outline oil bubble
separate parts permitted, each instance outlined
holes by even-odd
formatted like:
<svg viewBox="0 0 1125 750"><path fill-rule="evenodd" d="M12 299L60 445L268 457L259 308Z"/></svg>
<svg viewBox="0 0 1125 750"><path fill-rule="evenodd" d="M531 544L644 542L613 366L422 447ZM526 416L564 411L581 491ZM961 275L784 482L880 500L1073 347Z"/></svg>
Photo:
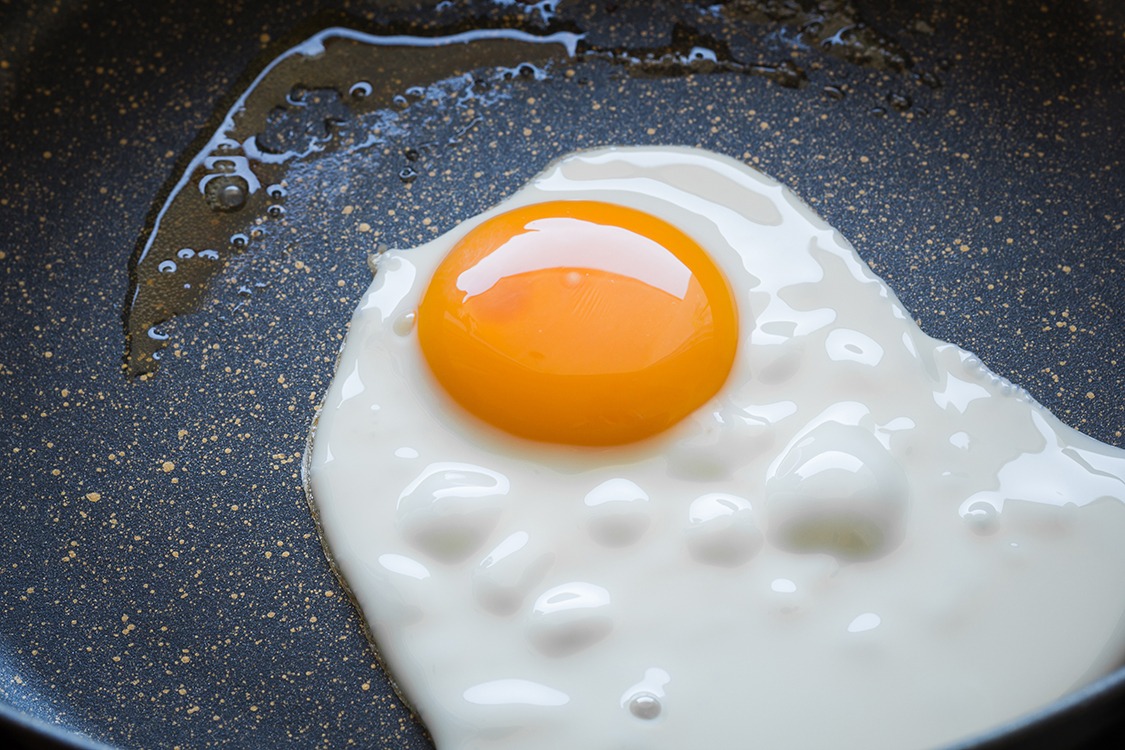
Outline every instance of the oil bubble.
<svg viewBox="0 0 1125 750"><path fill-rule="evenodd" d="M267 193L271 198L278 199L285 197L288 193L286 189L280 184L272 184L267 189Z"/></svg>
<svg viewBox="0 0 1125 750"><path fill-rule="evenodd" d="M210 260L214 261L219 259L219 254L216 250L212 249L199 250L198 257L205 260Z"/></svg>
<svg viewBox="0 0 1125 750"><path fill-rule="evenodd" d="M270 217L275 218L279 218L285 214L285 210L283 206L276 204L268 206L267 213Z"/></svg>
<svg viewBox="0 0 1125 750"><path fill-rule="evenodd" d="M249 238L244 233L236 233L230 237L230 244L237 250L242 250L249 244Z"/></svg>
<svg viewBox="0 0 1125 750"><path fill-rule="evenodd" d="M348 94L353 97L360 98L365 98L373 93L373 87L369 82L363 81L358 81L349 88Z"/></svg>
<svg viewBox="0 0 1125 750"><path fill-rule="evenodd" d="M833 85L828 85L823 88L823 92L826 97L833 100L842 100L846 96L845 92L841 87Z"/></svg>
<svg viewBox="0 0 1125 750"><path fill-rule="evenodd" d="M902 112L907 110L912 106L913 102L912 98L908 95L895 92L887 94L886 99L888 103L892 107L897 111Z"/></svg>
<svg viewBox="0 0 1125 750"><path fill-rule="evenodd" d="M163 341L168 339L169 335L161 330L156 326L152 326L146 332L149 338L159 341Z"/></svg>
<svg viewBox="0 0 1125 750"><path fill-rule="evenodd" d="M915 81L931 89L938 89L942 87L942 83L936 74L928 71L924 71L914 74Z"/></svg>
<svg viewBox="0 0 1125 750"><path fill-rule="evenodd" d="M190 248L181 248L177 253L177 257L184 260L192 258L195 256L194 250Z"/></svg>
<svg viewBox="0 0 1125 750"><path fill-rule="evenodd" d="M549 77L546 70L530 63L522 63L514 67L508 68L502 68L499 72L499 76L501 80L512 80L518 78L526 80L545 80Z"/></svg>
<svg viewBox="0 0 1125 750"><path fill-rule="evenodd" d="M419 175L418 171L412 167L408 166L401 169L398 174L400 180L404 183L409 184L416 180Z"/></svg>
<svg viewBox="0 0 1125 750"><path fill-rule="evenodd" d="M158 266L158 271L161 273L174 273L177 269L177 264L173 261L169 259L161 262Z"/></svg>
<svg viewBox="0 0 1125 750"><path fill-rule="evenodd" d="M643 692L631 697L628 703L629 710L632 715L638 718L646 720L651 720L657 718L663 709L658 698L651 693Z"/></svg>
<svg viewBox="0 0 1125 750"><path fill-rule="evenodd" d="M293 86L285 97L287 103L296 106L303 106L305 97L308 91L304 86Z"/></svg>
<svg viewBox="0 0 1125 750"><path fill-rule="evenodd" d="M999 526L999 512L993 504L983 501L972 502L962 515L963 518L973 532L979 535L989 535L996 532Z"/></svg>
<svg viewBox="0 0 1125 750"><path fill-rule="evenodd" d="M233 211L239 209L245 204L249 190L246 180L236 175L218 175L207 181L204 187L204 194L207 201L213 210L222 211Z"/></svg>

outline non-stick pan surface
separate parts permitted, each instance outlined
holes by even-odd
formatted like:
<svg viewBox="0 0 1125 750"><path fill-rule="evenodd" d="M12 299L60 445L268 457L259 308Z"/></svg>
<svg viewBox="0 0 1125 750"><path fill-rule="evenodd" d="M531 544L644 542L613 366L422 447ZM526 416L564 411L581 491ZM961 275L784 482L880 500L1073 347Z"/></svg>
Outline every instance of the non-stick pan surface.
<svg viewBox="0 0 1125 750"><path fill-rule="evenodd" d="M931 334L971 349L1070 424L1106 442L1125 446L1123 295L1123 15L1116 3L859 3L861 18L902 46L911 68L835 55L799 24L727 17L707 4L659 7L646 3L444 3L416 11L384 3L128 3L94 2L0 3L0 534L0 712L13 741L37 747L52 741L87 747L428 747L428 741L374 662L357 616L325 561L302 489L299 457L352 308L370 278L363 259L378 243L412 246L509 194L556 156L587 145L694 144L750 160L791 187L852 241ZM773 65L789 59L808 79L802 88L782 86L767 75L666 71L650 74L604 59L560 63L543 79L515 76L510 104L490 110L452 146L420 157L403 144L369 155L378 190L354 197L352 214L317 217L315 201L290 205L286 228L222 266L196 312L170 320L161 368L142 379L124 373L123 309L130 290L129 261L170 184L247 76L291 43L328 25L434 34L473 26L485 24L579 31L606 49L663 49L678 35L707 31L744 61ZM988 747L1076 747L1120 723L1125 679L1121 671L1068 701L982 742ZM408 186L397 174L408 165L419 173Z"/></svg>

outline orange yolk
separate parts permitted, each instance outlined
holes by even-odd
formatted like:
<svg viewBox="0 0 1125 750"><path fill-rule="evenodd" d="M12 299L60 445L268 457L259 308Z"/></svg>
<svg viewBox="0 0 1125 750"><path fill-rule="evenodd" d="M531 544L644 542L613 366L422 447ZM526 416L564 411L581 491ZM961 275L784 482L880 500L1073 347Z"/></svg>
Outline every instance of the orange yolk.
<svg viewBox="0 0 1125 750"><path fill-rule="evenodd" d="M554 201L518 208L484 221L460 240L438 267L418 309L417 328L422 352L437 380L459 405L480 419L518 436L540 441L587 446L617 445L644 439L669 428L711 398L726 380L737 349L738 327L734 298L724 276L708 255L694 240L663 220L637 210L595 201Z"/></svg>

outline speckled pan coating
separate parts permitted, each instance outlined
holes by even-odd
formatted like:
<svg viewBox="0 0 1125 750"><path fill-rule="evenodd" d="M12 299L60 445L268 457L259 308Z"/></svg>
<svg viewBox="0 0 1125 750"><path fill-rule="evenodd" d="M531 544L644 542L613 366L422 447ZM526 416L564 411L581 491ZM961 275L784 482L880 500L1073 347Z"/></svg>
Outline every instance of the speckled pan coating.
<svg viewBox="0 0 1125 750"><path fill-rule="evenodd" d="M510 106L493 108L459 145L416 163L421 175L407 188L396 176L407 160L399 150L352 169L348 184L367 187L347 200L291 197L271 241L237 258L218 278L203 309L170 325L171 351L155 378L129 382L120 372L127 259L176 162L247 69L322 26L345 21L371 26L360 3L229 6L97 3L0 9L0 501L5 522L0 552L0 694L5 708L118 747L429 747L426 739L378 671L354 612L326 564L301 488L300 459L311 418L329 379L347 318L370 278L364 259L377 242L416 246L516 189L558 154L606 143L696 145L750 160L791 187L851 240L931 334L971 349L1070 424L1106 442L1125 445L1125 341L1121 323L1125 209L1119 66L1125 22L1109 1L1041 11L967 2L935 8L862 3L868 18L895 37L943 86L934 90L905 74L871 70L788 44L774 26L745 26L740 36L716 21L708 28L746 58L775 62L793 53L811 81L800 91L740 75L639 79L611 66L581 65L543 82L516 81ZM562 5L559 14L606 41L665 44L675 17L699 20L695 9L653 15L629 3ZM886 98L908 93L914 105L900 113ZM823 91L842 86L842 101Z"/></svg>

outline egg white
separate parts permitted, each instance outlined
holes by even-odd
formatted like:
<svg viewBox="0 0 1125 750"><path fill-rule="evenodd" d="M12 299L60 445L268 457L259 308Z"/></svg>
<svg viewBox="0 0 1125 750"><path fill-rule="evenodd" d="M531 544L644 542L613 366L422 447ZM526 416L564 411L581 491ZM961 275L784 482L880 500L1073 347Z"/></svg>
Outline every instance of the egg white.
<svg viewBox="0 0 1125 750"><path fill-rule="evenodd" d="M1125 453L1072 431L965 351L922 334L888 287L862 262L845 239L778 183L736 160L687 148L608 148L575 154L556 162L518 193L425 246L378 255L373 282L356 312L315 432L308 461L310 489L330 554L365 616L380 656L443 750L608 747L659 749L847 746L903 749L949 742L1036 708L1116 664L1122 654L1125 560ZM521 205L559 199L601 200L645 211L678 226L708 250L736 293L740 319L739 350L728 382L708 404L665 433L631 446L586 449L522 441L479 422L451 402L432 379L419 349L412 319L432 271L458 239L486 218Z"/></svg>

